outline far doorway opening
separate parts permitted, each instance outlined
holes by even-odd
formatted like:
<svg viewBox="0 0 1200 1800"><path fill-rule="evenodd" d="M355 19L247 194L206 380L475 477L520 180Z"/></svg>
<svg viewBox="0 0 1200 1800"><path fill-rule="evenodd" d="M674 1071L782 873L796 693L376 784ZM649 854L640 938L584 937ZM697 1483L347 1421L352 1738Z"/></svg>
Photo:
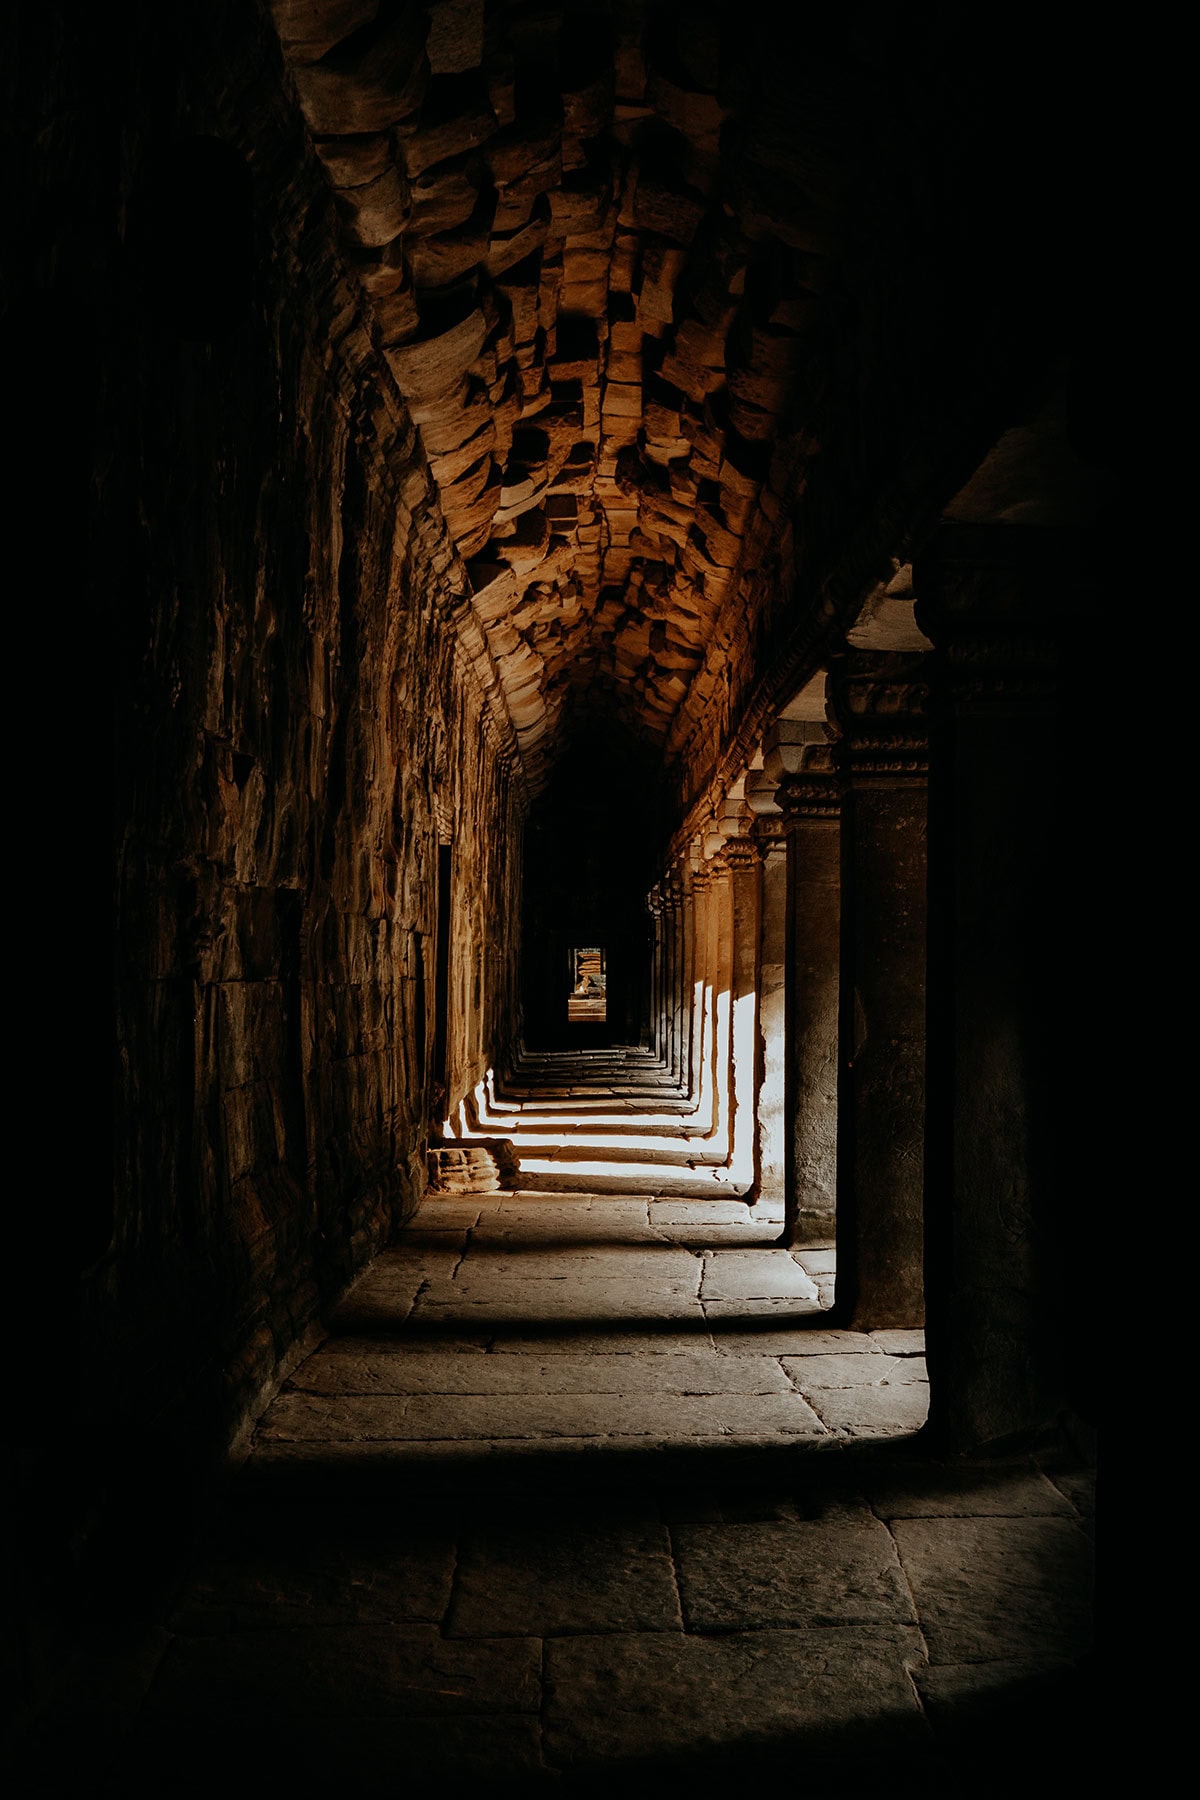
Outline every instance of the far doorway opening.
<svg viewBox="0 0 1200 1800"><path fill-rule="evenodd" d="M605 1023L607 1019L606 968L606 954L603 946L571 947L568 952L570 989L567 1004L568 1023Z"/></svg>

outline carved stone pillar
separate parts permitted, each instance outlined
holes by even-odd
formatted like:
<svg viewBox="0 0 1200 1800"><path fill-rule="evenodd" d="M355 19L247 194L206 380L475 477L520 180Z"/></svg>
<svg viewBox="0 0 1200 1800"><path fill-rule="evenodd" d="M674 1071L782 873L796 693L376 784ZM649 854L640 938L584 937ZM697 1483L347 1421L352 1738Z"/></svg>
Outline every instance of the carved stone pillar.
<svg viewBox="0 0 1200 1800"><path fill-rule="evenodd" d="M712 1085L707 1075L712 1059L712 1009L713 989L711 913L712 883L708 866L694 869L691 882L693 901L693 980L691 1046L691 1093L697 1109L697 1124L711 1129ZM702 1115L709 1109L707 1119Z"/></svg>
<svg viewBox="0 0 1200 1800"><path fill-rule="evenodd" d="M928 689L922 654L851 652L835 659L829 670L830 712L841 733L833 758L843 780L841 973L839 1047L837 1237L837 1312L844 1322L860 1329L919 1326L923 1321L923 1199L926 1017Z"/></svg>
<svg viewBox="0 0 1200 1800"><path fill-rule="evenodd" d="M710 877L708 903L710 941L711 1017L708 1076L712 1098L712 1148L719 1154L728 1154L731 1147L731 1087L730 1083L732 1011L733 916L733 884L729 865L721 855L709 863Z"/></svg>
<svg viewBox="0 0 1200 1800"><path fill-rule="evenodd" d="M680 929L681 951L680 1030L680 1081L686 1096L692 1098L692 1036L694 1017L694 986L695 976L694 945L695 899L692 889L692 872L689 865L682 864L680 874Z"/></svg>
<svg viewBox="0 0 1200 1800"><path fill-rule="evenodd" d="M664 1027L664 967L665 955L663 909L661 889L657 883L647 898L647 910L651 918L651 954L649 1020L649 1048L661 1059L663 1055Z"/></svg>
<svg viewBox="0 0 1200 1800"><path fill-rule="evenodd" d="M667 930L666 1009L667 1067L674 1080L680 1079L682 1068L680 1057L682 997L682 886L677 874L672 871L663 881L664 916Z"/></svg>
<svg viewBox="0 0 1200 1800"><path fill-rule="evenodd" d="M828 746L806 748L802 770L787 776L777 793L787 840L785 1156L785 1242L800 1244L833 1235L836 1211L838 1159L838 1044L840 979L841 823L842 795Z"/></svg>
<svg viewBox="0 0 1200 1800"><path fill-rule="evenodd" d="M759 982L759 1028L761 1067L756 1113L758 1186L759 1202L782 1218L786 1192L785 1118L787 1070L787 911L788 897L787 842L781 816L759 817L754 832L763 855L761 956Z"/></svg>
<svg viewBox="0 0 1200 1800"><path fill-rule="evenodd" d="M1088 1343L1094 1291L1087 1269L1095 1224L1072 1197L1086 1188L1078 1172L1080 1106L1071 1089L1087 1059L1087 1020L1080 1018L1081 989L1095 971L1072 963L1089 900L1069 911L1069 834L1078 797L1058 775L1057 719L1063 635L1094 601L1077 535L1048 528L944 524L917 573L919 624L934 641L930 845L931 902L930 1125L927 1243L931 1428L958 1449L1026 1435L1052 1420L1090 1375L1071 1363L1073 1341ZM1072 1178L1063 1181L1056 1136L1062 1132Z"/></svg>
<svg viewBox="0 0 1200 1800"><path fill-rule="evenodd" d="M757 1194L756 1137L756 1110L760 1070L758 1017L762 906L762 853L757 839L741 836L727 840L722 856L730 878L730 1010L728 1080L730 1133L729 1146L730 1172L734 1181L745 1188L748 1200Z"/></svg>

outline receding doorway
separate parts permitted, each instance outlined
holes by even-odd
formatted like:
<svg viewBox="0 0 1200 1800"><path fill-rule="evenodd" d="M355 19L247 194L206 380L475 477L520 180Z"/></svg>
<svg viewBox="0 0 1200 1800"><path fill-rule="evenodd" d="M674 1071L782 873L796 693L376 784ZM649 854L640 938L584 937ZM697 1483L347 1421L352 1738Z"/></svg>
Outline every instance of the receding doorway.
<svg viewBox="0 0 1200 1800"><path fill-rule="evenodd" d="M603 946L572 947L568 950L570 987L567 1002L568 1023L603 1023L607 1022L606 954Z"/></svg>

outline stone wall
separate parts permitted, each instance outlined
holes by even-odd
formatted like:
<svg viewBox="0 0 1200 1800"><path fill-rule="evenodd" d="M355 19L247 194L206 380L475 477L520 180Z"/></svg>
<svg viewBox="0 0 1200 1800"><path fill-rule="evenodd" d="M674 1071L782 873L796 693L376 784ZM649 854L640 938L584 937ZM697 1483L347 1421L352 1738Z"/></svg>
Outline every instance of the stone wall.
<svg viewBox="0 0 1200 1800"><path fill-rule="evenodd" d="M342 271L331 200L287 94L275 35L250 0L210 8L127 8L118 35L55 45L38 170L50 194L71 191L88 226L86 269L48 202L39 277L50 295L92 309L78 379L96 398L88 452L87 601L106 622L116 759L116 1179L112 1206L98 1204L84 1282L81 1418L118 1441L127 1430L193 1451L226 1443L326 1303L416 1203L424 1183L434 1025L439 811L455 846L450 1071L461 1092L512 1037L518 866L520 795L453 627L456 559L404 405L372 347L359 289ZM470 942L481 960L479 979L461 968Z"/></svg>

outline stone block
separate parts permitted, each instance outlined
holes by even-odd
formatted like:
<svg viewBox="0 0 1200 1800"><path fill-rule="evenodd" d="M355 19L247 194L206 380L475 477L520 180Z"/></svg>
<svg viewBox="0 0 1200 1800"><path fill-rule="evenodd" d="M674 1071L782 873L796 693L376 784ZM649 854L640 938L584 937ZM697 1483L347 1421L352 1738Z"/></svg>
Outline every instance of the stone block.
<svg viewBox="0 0 1200 1800"><path fill-rule="evenodd" d="M291 1379L290 1388L311 1394L448 1394L461 1395L516 1394L766 1394L792 1391L778 1361L769 1357L723 1358L680 1350L674 1354L604 1353L582 1354L565 1345L560 1354L540 1354L530 1345L520 1354L428 1354L414 1359L404 1346L392 1351L356 1348L348 1351L337 1339L326 1350L308 1359Z"/></svg>
<svg viewBox="0 0 1200 1800"><path fill-rule="evenodd" d="M558 1514L515 1525L489 1526L471 1532L461 1547L456 1571L454 1600L447 1627L450 1637L543 1636L585 1632L676 1631L682 1629L668 1530L660 1523L571 1523Z"/></svg>
<svg viewBox="0 0 1200 1800"><path fill-rule="evenodd" d="M818 1298L816 1286L803 1269L786 1250L747 1250L717 1250L704 1259L704 1272L701 1293L705 1301L739 1301L797 1297L814 1301Z"/></svg>
<svg viewBox="0 0 1200 1800"><path fill-rule="evenodd" d="M177 1638L168 1651L146 1704L149 1712L200 1721L245 1716L260 1724L265 1720L318 1715L354 1719L412 1715L431 1717L460 1714L535 1713L539 1707L541 1646L535 1639L447 1642L433 1626L365 1625L270 1629L195 1638Z"/></svg>
<svg viewBox="0 0 1200 1800"><path fill-rule="evenodd" d="M178 1601L169 1623L180 1636L295 1626L313 1627L364 1622L439 1621L448 1607L455 1556L454 1541L444 1533L423 1529L383 1508L299 1508L281 1520L272 1509L263 1518L238 1519L226 1542L206 1558Z"/></svg>
<svg viewBox="0 0 1200 1800"><path fill-rule="evenodd" d="M891 1534L864 1510L857 1520L786 1521L737 1524L683 1524L673 1530L681 1595L687 1629L706 1633L751 1629L917 1623Z"/></svg>
<svg viewBox="0 0 1200 1800"><path fill-rule="evenodd" d="M843 1389L867 1386L908 1386L927 1381L923 1358L901 1359L882 1355L865 1357L855 1351L796 1357L785 1357L782 1364L799 1389Z"/></svg>
<svg viewBox="0 0 1200 1800"><path fill-rule="evenodd" d="M897 1519L892 1527L928 1644L931 1664L987 1661L1029 1655L1071 1657L1084 1653L1091 1644L1091 1586L1092 1546L1077 1524L1062 1518L1024 1517Z"/></svg>
<svg viewBox="0 0 1200 1800"><path fill-rule="evenodd" d="M957 1463L940 1466L924 1460L907 1464L888 1463L887 1467L871 1472L863 1482L873 1508L882 1518L1057 1516L1072 1519L1076 1514L1069 1498L1028 1462L1013 1464L979 1464Z"/></svg>
<svg viewBox="0 0 1200 1800"><path fill-rule="evenodd" d="M331 1395L290 1392L279 1396L265 1415L258 1432L259 1443L360 1445L415 1440L456 1440L551 1439L557 1437L646 1438L668 1441L707 1437L736 1438L753 1435L823 1437L826 1429L802 1396L790 1394L539 1393L497 1394Z"/></svg>
<svg viewBox="0 0 1200 1800"><path fill-rule="evenodd" d="M715 1755L725 1752L731 1773L750 1756L772 1748L793 1772L813 1752L833 1750L851 1729L896 1749L924 1747L925 1733L908 1671L922 1660L918 1635L908 1628L882 1627L873 1630L769 1631L702 1637L670 1633L570 1637L546 1644L546 1665L550 1695L545 1714L545 1738L550 1757L572 1770L604 1764L616 1776L623 1767L662 1762L663 1768L711 1775Z"/></svg>
<svg viewBox="0 0 1200 1800"><path fill-rule="evenodd" d="M849 1387L823 1388L811 1383L800 1388L830 1430L856 1437L893 1436L916 1432L925 1424L928 1416L928 1387L925 1383L903 1384L856 1385Z"/></svg>

